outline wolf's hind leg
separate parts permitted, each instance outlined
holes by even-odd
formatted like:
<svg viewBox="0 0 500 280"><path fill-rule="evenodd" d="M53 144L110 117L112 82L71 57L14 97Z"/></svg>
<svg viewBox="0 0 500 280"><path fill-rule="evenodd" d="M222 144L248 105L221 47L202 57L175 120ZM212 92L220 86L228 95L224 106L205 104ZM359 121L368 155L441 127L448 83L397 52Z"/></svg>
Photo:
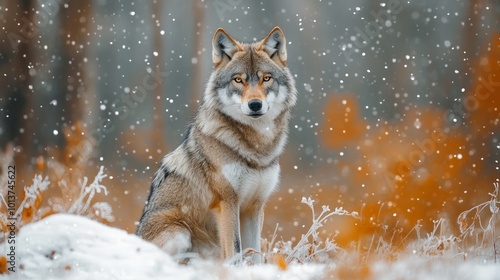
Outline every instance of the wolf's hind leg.
<svg viewBox="0 0 500 280"><path fill-rule="evenodd" d="M171 255L175 255L188 252L192 248L191 235L188 229L182 226L176 225L168 225L165 229L156 235L156 236L150 241L160 247L164 251Z"/></svg>
<svg viewBox="0 0 500 280"><path fill-rule="evenodd" d="M166 210L162 211L157 211L152 213L148 213L140 223L137 234L144 239L153 243L171 255L188 252L192 247L192 238L191 233L187 227L182 224L183 217L178 211L172 210Z"/></svg>

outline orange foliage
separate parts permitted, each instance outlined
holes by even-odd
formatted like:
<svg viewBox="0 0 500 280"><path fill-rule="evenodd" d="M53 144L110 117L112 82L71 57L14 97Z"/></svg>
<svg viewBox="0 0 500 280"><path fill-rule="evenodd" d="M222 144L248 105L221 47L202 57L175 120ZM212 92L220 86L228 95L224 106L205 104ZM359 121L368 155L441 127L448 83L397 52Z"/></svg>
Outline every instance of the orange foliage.
<svg viewBox="0 0 500 280"><path fill-rule="evenodd" d="M0 259L0 274L2 274L8 272L7 260L5 256L1 256Z"/></svg>
<svg viewBox="0 0 500 280"><path fill-rule="evenodd" d="M37 162L37 166L39 171L42 172L44 171L45 167L45 161L43 157L42 156L38 156L36 160Z"/></svg>
<svg viewBox="0 0 500 280"><path fill-rule="evenodd" d="M7 225L7 224L0 220L0 227L3 233L7 233L8 230Z"/></svg>
<svg viewBox="0 0 500 280"><path fill-rule="evenodd" d="M279 254L279 253L275 255L273 259L274 263L277 265L280 270L286 270L287 268L287 264L285 259L282 254Z"/></svg>
<svg viewBox="0 0 500 280"><path fill-rule="evenodd" d="M49 173L50 182L65 182L65 184L58 184L58 188L50 188L47 195L49 204L58 204L62 205L64 209L69 209L70 206L80 194L81 179L84 177L89 165L89 161L96 144L94 139L90 135L82 122L78 121L72 126L64 127L64 137L66 144L62 150L51 150L49 153L50 157L45 161L43 158L37 159L38 165L44 167L47 165L46 169ZM48 209L40 216L45 217L57 212L53 209Z"/></svg>
<svg viewBox="0 0 500 280"><path fill-rule="evenodd" d="M340 148L359 138L364 130L364 124L361 118L361 115L358 108L356 99L351 94L345 94L343 95L337 95L329 99L323 112L325 112L324 121L320 128L320 134L326 147L334 149Z"/></svg>
<svg viewBox="0 0 500 280"><path fill-rule="evenodd" d="M33 209L35 208L31 206L30 207L26 207L22 210L22 214L21 218L24 224L26 224L32 221L32 220L34 216L34 212L37 211Z"/></svg>
<svg viewBox="0 0 500 280"><path fill-rule="evenodd" d="M72 127L65 127L64 134L67 145L61 150L55 149L49 149L50 156L47 160L41 156L37 157L36 164L41 173L49 172L50 182L58 182L57 187L48 188L44 190L37 190L37 196L32 203L23 204L20 217L22 222L15 230L19 230L22 226L68 209L81 194L81 180L84 176L86 169L89 165L89 159L93 150L95 143L94 139L88 135L84 125L80 122L76 122ZM25 201L27 198L26 187L20 194L19 201ZM3 232L7 231L6 224L0 221L0 226ZM106 219L101 222L107 222Z"/></svg>
<svg viewBox="0 0 500 280"><path fill-rule="evenodd" d="M81 165L84 165L88 159L88 155L95 146L95 142L93 138L88 135L87 130L84 125L81 121L76 121L74 126L66 127L64 129L64 133L66 144L64 148L62 158L62 162L67 166L71 168L81 168Z"/></svg>
<svg viewBox="0 0 500 280"><path fill-rule="evenodd" d="M330 272L330 279L370 279L373 277L372 272L369 265L365 264L361 264L357 262L353 262L348 264L340 264L334 269Z"/></svg>
<svg viewBox="0 0 500 280"><path fill-rule="evenodd" d="M397 244L404 241L403 237L418 224L422 225L425 231L431 230L433 225L432 221L444 217L454 221L462 211L478 203L479 199L487 194L488 188L498 175L492 166L486 166L488 161L493 162L491 153L493 132L498 130L499 121L500 83L500 35L493 37L490 50L484 57L480 57L471 89L457 106L462 106L468 119L461 125L452 124L447 117L448 112L436 107L420 106L406 111L402 120L385 123L379 122L375 125L360 118L359 108L354 97L335 97L330 100L325 110L325 119L320 132L320 136L325 146L331 149L345 148L349 155L340 158L334 166L341 177L341 184L348 186L341 188L335 186L320 189L321 197L327 199L337 197L344 202L344 207L351 210L361 209L361 221L352 221L342 226L342 231L336 240L342 245L346 245L353 241L361 241L361 246L367 248L372 236L394 235L393 242ZM340 228L336 225L329 225L331 231ZM457 225L451 223L451 230L458 230ZM477 109L470 110L471 103L477 105ZM328 200L320 203L333 205Z"/></svg>
<svg viewBox="0 0 500 280"><path fill-rule="evenodd" d="M386 231L381 228L386 225L391 229L401 228L405 233L409 231L421 220L426 229L432 229L432 220L445 216L454 220L458 214L473 203L464 204L464 198L475 196L474 192L483 193L478 186L482 185L487 186L495 179L491 176L478 176L473 171L481 167L479 158L469 152L474 145L462 130L448 128L441 110L430 108L423 108L418 111L408 112L403 120L399 122L382 125L366 134L366 140L351 144L358 148L356 157L344 160L339 164L351 166L352 171L346 179L351 189L347 195L351 200L358 201L364 205L361 213L362 221L353 225L348 231L339 236L339 241L348 243L353 237L362 238Z"/></svg>
<svg viewBox="0 0 500 280"><path fill-rule="evenodd" d="M35 215L39 210L41 205L43 201L43 191L40 191L33 204L23 208L21 214L21 219L24 224L31 223ZM26 190L25 190L20 194L20 199L21 201L25 199L26 197Z"/></svg>

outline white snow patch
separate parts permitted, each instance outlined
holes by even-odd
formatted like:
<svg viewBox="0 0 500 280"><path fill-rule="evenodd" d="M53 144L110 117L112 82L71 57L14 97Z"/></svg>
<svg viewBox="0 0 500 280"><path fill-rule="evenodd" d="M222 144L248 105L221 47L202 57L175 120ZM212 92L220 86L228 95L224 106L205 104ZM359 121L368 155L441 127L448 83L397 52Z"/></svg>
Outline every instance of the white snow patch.
<svg viewBox="0 0 500 280"><path fill-rule="evenodd" d="M193 278L195 272L178 265L169 256L154 245L143 240L137 236L130 234L123 230L106 226L97 222L81 216L62 214L57 214L32 224L23 227L16 238L17 247L16 252L17 261L16 272L9 275L3 275L0 279L156 279L168 277L174 277L178 280Z"/></svg>
<svg viewBox="0 0 500 280"><path fill-rule="evenodd" d="M373 279L413 279L442 280L451 279L456 280L465 279L471 279L492 280L497 279L500 274L500 266L492 262L482 262L474 260L463 261L455 260L433 260L432 258L412 257L405 257L393 263L379 261L372 266L373 270Z"/></svg>

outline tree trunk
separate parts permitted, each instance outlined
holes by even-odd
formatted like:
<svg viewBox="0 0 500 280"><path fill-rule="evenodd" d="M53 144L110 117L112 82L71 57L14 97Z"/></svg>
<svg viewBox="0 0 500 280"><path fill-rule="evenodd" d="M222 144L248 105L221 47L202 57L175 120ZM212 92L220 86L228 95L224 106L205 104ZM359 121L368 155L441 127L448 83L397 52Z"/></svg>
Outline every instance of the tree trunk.
<svg viewBox="0 0 500 280"><path fill-rule="evenodd" d="M35 130L36 115L34 105L34 94L32 84L32 70L35 64L34 46L37 38L37 27L34 18L35 0L25 0L23 1L7 1L8 12L4 13L8 34L8 40L4 41L2 45L6 43L4 51L8 59L7 66L11 66L6 70L6 76L2 75L1 79L6 80L0 84L5 85L11 85L6 88L7 96L11 97L6 99L8 103L5 108L7 108L9 117L5 120L7 137L3 138L13 142L21 147L20 151L16 149L15 160L16 165L23 169L30 165L35 150L36 128Z"/></svg>
<svg viewBox="0 0 500 280"><path fill-rule="evenodd" d="M63 76L63 86L62 91L64 95L63 99L64 117L63 123L70 125L74 125L76 121L82 121L86 118L85 108L90 104L93 99L93 94L88 90L91 88L89 84L88 71L86 68L87 61L86 54L87 53L90 31L89 29L91 21L91 0L79 0L77 1L68 1L60 7L60 36L62 52L62 67L61 72Z"/></svg>

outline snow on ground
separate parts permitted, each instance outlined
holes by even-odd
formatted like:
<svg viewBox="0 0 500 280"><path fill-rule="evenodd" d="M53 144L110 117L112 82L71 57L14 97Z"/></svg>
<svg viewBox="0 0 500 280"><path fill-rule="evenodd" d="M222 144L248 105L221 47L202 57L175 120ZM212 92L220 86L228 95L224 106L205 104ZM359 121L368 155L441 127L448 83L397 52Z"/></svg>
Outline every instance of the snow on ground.
<svg viewBox="0 0 500 280"><path fill-rule="evenodd" d="M192 279L317 279L323 272L323 266L318 265L296 266L284 271L273 265L249 266L232 266L226 265L221 262L207 261L198 261L189 266L180 265L173 261L171 257L152 244L145 241L138 237L123 230L110 227L81 216L62 214L56 214L48 217L40 221L24 226L16 237L17 248L16 252L18 272L8 275L0 275L0 279L174 279L179 280Z"/></svg>
<svg viewBox="0 0 500 280"><path fill-rule="evenodd" d="M287 270L281 270L275 265L233 266L217 261L205 261L199 260L188 266L178 264L168 255L155 246L134 235L119 229L110 227L84 217L64 214L57 214L23 227L16 237L16 252L18 273L7 275L0 275L0 279L173 279L177 280L194 279L339 279L339 274L335 264L327 265L289 265ZM492 262L484 263L472 261L453 261L449 262L441 260L433 261L417 256L410 256L394 262L376 262L370 268L369 279L500 279L500 265Z"/></svg>
<svg viewBox="0 0 500 280"><path fill-rule="evenodd" d="M420 258L412 258L410 257L393 263L379 262L372 266L374 279L396 280L403 279L423 279L427 280L462 279L486 280L491 279L500 280L500 264L490 263L482 263L475 261L468 261L458 262L438 260L434 262Z"/></svg>

